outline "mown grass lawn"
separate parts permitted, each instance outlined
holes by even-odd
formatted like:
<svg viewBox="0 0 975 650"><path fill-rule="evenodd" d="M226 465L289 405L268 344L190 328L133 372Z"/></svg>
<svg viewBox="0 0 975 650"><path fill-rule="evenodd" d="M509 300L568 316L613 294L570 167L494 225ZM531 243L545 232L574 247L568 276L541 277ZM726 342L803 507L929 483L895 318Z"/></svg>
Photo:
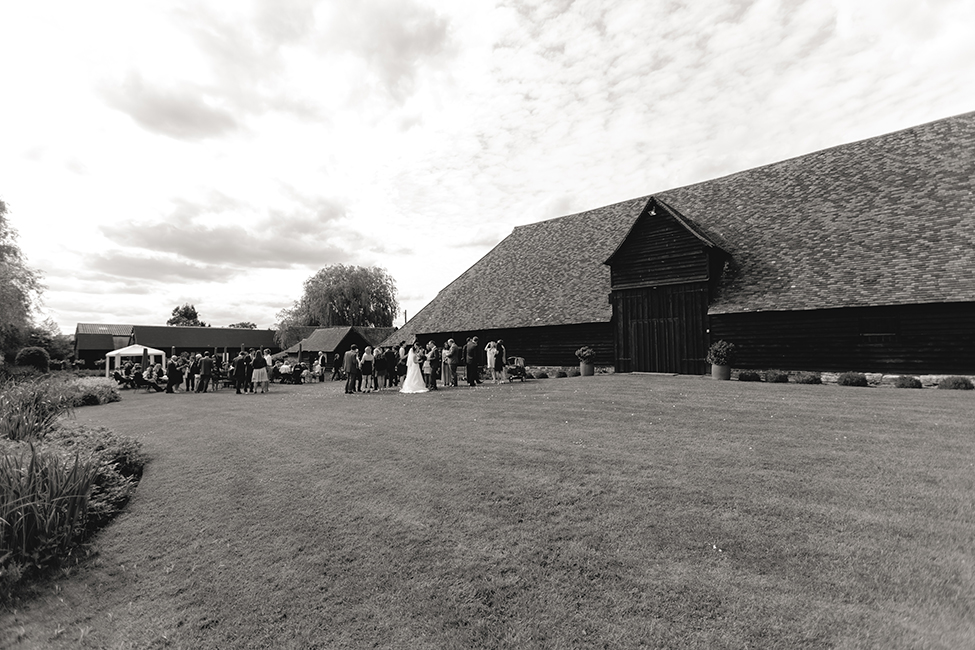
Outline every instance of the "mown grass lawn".
<svg viewBox="0 0 975 650"><path fill-rule="evenodd" d="M7 606L0 615L1 647L189 648L975 648L975 401L969 392L715 382L701 377L614 376L544 380L409 396L392 393L344 396L341 383L275 387L271 395L125 393L121 403L79 409L77 417L141 439L152 458L128 512L97 537L97 555L79 569L41 585L30 598Z"/></svg>

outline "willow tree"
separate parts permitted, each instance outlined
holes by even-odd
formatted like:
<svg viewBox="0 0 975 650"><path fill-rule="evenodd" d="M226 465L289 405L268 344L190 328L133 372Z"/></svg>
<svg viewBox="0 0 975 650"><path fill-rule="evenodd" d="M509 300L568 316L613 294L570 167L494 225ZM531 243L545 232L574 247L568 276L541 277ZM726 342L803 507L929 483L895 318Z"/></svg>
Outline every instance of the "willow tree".
<svg viewBox="0 0 975 650"><path fill-rule="evenodd" d="M281 344L292 344L301 327L324 327L349 326L388 327L392 325L398 311L395 282L385 269L378 267L365 267L336 264L323 268L305 281L302 297L291 307L279 312L277 327Z"/></svg>

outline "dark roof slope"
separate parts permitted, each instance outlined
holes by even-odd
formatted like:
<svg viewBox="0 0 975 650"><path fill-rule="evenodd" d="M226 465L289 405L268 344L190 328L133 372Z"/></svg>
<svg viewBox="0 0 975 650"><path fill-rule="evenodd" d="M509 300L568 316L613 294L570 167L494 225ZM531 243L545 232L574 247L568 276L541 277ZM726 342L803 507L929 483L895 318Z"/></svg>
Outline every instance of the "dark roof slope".
<svg viewBox="0 0 975 650"><path fill-rule="evenodd" d="M673 210L693 233L732 255L710 312L716 313L958 301L975 301L975 112L821 151L766 166L565 217L514 228L513 233L437 295L392 338L408 341L413 334L610 321L609 269L603 265L620 244L651 197Z"/></svg>
<svg viewBox="0 0 975 650"><path fill-rule="evenodd" d="M343 327L320 328L316 329L306 338L287 349L287 352L296 354L300 349L305 352L333 352L339 349L342 342L349 334L353 329L349 326L341 326Z"/></svg>
<svg viewBox="0 0 975 650"><path fill-rule="evenodd" d="M609 288L609 269L602 264L629 230L647 202L647 198L639 198L573 215L516 227L511 234L443 290L391 338L409 341L414 334L445 331L460 331L541 326L607 321L611 318L611 308L607 299Z"/></svg>
<svg viewBox="0 0 975 650"><path fill-rule="evenodd" d="M242 345L246 348L258 347L276 350L280 348L274 339L274 330L234 328L181 326L154 326L134 325L133 332L136 343L164 350L173 347L195 349L201 349L217 347L238 348Z"/></svg>
<svg viewBox="0 0 975 650"><path fill-rule="evenodd" d="M78 323L76 326L76 335L82 334L95 335L124 336L130 336L132 333L133 325L127 324L110 324L88 323Z"/></svg>
<svg viewBox="0 0 975 650"><path fill-rule="evenodd" d="M786 310L975 300L975 113L970 113L654 195L680 213L732 256L733 265L722 281L711 314L759 310Z"/></svg>

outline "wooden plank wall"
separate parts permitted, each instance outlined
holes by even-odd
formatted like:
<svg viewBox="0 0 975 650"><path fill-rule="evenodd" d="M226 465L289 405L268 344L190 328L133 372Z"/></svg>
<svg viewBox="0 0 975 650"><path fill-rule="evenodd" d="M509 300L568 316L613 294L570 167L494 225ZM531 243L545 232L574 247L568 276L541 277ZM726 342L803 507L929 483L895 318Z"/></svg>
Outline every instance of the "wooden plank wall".
<svg viewBox="0 0 975 650"><path fill-rule="evenodd" d="M787 312L763 312L710 315L711 341L723 339L736 343L740 355L735 367L759 369L880 372L922 374L975 374L975 303L937 303L937 304L848 308Z"/></svg>
<svg viewBox="0 0 975 650"><path fill-rule="evenodd" d="M420 341L425 342L432 339L442 345L448 338L453 338L457 344L463 346L468 337L477 336L482 348L489 341L503 340L508 356L523 356L528 366L576 366L579 362L574 352L585 345L596 349L596 366L615 366L613 331L611 322L537 327L515 328L454 332L423 333L417 336Z"/></svg>
<svg viewBox="0 0 975 650"><path fill-rule="evenodd" d="M708 282L699 282L648 288L617 290L613 292L617 363L618 372L671 372L683 374L703 374L706 369L704 358L708 346L707 329Z"/></svg>
<svg viewBox="0 0 975 650"><path fill-rule="evenodd" d="M702 281L708 279L709 259L703 243L669 215L659 213L653 217L645 213L638 221L625 241L611 259L611 284L613 289L631 287Z"/></svg>

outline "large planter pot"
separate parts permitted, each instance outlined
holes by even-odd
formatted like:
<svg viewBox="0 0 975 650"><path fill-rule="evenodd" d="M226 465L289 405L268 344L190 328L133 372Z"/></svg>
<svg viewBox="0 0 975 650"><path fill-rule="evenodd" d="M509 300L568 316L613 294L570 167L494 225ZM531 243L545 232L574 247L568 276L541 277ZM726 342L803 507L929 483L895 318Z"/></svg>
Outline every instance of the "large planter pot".
<svg viewBox="0 0 975 650"><path fill-rule="evenodd" d="M731 367L728 365L711 365L711 372L712 378L722 380L730 380L731 376Z"/></svg>
<svg viewBox="0 0 975 650"><path fill-rule="evenodd" d="M582 376L594 376L594 365L592 362L588 362L580 361L580 372Z"/></svg>

